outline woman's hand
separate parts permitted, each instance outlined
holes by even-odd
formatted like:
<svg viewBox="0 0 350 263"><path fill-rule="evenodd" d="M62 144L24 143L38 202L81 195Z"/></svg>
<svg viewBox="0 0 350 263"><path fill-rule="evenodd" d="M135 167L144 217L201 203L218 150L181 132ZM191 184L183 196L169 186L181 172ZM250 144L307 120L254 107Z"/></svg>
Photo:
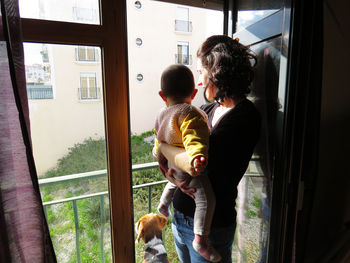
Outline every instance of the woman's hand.
<svg viewBox="0 0 350 263"><path fill-rule="evenodd" d="M166 158L160 153L159 152L157 159L159 166L159 168L164 177L166 177L166 175L169 169L168 166L168 162Z"/></svg>
<svg viewBox="0 0 350 263"><path fill-rule="evenodd" d="M184 193L188 195L195 200L195 196L193 195L196 191L196 189L192 187L188 187L189 184L191 180L191 177L188 177L186 180L182 181L177 181L174 177L175 170L171 168L169 170L168 166L168 162L166 158L163 155L159 154L158 157L159 168L164 177L174 184Z"/></svg>

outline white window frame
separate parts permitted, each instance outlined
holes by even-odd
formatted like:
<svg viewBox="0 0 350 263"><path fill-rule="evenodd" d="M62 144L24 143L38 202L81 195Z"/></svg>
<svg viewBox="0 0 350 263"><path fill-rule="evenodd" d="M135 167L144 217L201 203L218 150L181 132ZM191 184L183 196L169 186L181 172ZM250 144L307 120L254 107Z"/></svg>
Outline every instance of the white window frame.
<svg viewBox="0 0 350 263"><path fill-rule="evenodd" d="M79 100L82 101L91 101L98 100L99 98L99 92L97 84L97 80L96 73L89 73L83 72L85 73L80 73L79 84L80 82L79 91ZM88 78L87 83L87 97L82 98L82 78L84 77ZM95 83L95 91L96 96L92 97L90 94L90 78L93 78Z"/></svg>
<svg viewBox="0 0 350 263"><path fill-rule="evenodd" d="M77 47L76 48L76 61L82 63L96 63L97 61L96 49L95 47L85 46L79 46ZM93 59L88 59L88 50L91 49L92 49L93 53ZM85 59L81 59L80 54L81 56L81 52L82 48L84 53Z"/></svg>
<svg viewBox="0 0 350 263"><path fill-rule="evenodd" d="M176 19L185 21L189 21L189 8L187 7L177 6L176 15ZM185 12L178 12L181 10L186 10L186 12L186 14L183 18L182 14L184 14ZM180 14L181 13L181 16Z"/></svg>
<svg viewBox="0 0 350 263"><path fill-rule="evenodd" d="M177 64L182 64L188 66L191 64L190 57L190 43L187 41L177 41L176 48L176 59L175 63ZM179 58L180 54L178 52L178 47L179 45L183 46L187 46L188 54L187 53L188 59L188 63L183 63L183 57L180 59ZM179 59L182 62L180 63L179 63ZM180 55L184 56L182 54Z"/></svg>
<svg viewBox="0 0 350 263"><path fill-rule="evenodd" d="M178 6L176 11L175 26L175 31L176 33L187 34L191 34L192 32L192 24L190 20L190 9L187 7ZM181 23L187 23L187 29L182 29ZM185 10L185 12L181 12L180 10Z"/></svg>

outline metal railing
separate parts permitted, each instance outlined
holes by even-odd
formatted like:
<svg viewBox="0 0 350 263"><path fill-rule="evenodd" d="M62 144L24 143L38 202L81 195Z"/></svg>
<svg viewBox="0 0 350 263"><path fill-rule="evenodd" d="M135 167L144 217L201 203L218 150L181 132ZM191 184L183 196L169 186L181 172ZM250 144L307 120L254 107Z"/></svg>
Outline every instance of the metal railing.
<svg viewBox="0 0 350 263"><path fill-rule="evenodd" d="M53 91L52 86L38 87L33 87L27 86L27 93L28 99L53 99Z"/></svg>
<svg viewBox="0 0 350 263"><path fill-rule="evenodd" d="M101 220L100 243L101 258L101 262L105 262L104 251L104 226L106 222L105 215L105 211L104 207L105 197L108 196L108 191L104 191L91 194L87 194L63 199L45 202L43 203L44 211L47 220L47 207L54 205L71 202L73 207L74 221L75 228L77 261L79 263L81 262L80 253L80 240L79 217L77 202L79 200L90 198L99 198L100 206ZM94 179L102 177L107 176L107 169L102 169L104 170L100 170L83 173L62 176L43 179L39 179L39 185L40 187L58 184L62 183L82 181L83 180ZM157 185L164 184L168 182L167 180L164 180L155 182L137 185L133 186L133 190L143 188L148 188L148 212L151 212L152 206L152 187ZM138 164L132 166L132 172L144 170L153 169L158 167L158 162L150 162L152 163ZM260 176L259 174L253 173L246 173L245 176Z"/></svg>
<svg viewBox="0 0 350 263"><path fill-rule="evenodd" d="M191 21L183 20L175 20L175 31L178 32L185 32L189 33L192 32L192 23Z"/></svg>
<svg viewBox="0 0 350 263"><path fill-rule="evenodd" d="M175 54L175 63L178 64L188 65L192 65L192 55Z"/></svg>
<svg viewBox="0 0 350 263"><path fill-rule="evenodd" d="M94 86L92 87L79 87L78 90L78 96L79 100L85 101L90 100L97 100L101 98L101 88L99 87Z"/></svg>
<svg viewBox="0 0 350 263"><path fill-rule="evenodd" d="M106 222L104 205L105 197L108 196L108 191L104 191L91 194L82 195L63 199L46 202L43 202L44 212L47 219L47 207L49 206L71 202L73 207L74 222L75 228L76 244L77 262L80 263L81 262L80 249L80 239L79 218L77 202L79 200L90 198L99 198L100 206L101 220L100 243L101 258L101 262L105 262L104 251L104 246L103 242L104 236L104 226ZM43 179L39 179L39 185L40 187L58 184L62 183L82 181L83 180L94 179L102 177L107 176L107 169L101 170L63 176ZM138 185L133 186L133 189L148 188L148 212L151 212L152 202L151 196L152 194L152 187L157 185L164 184L168 181L166 179L161 181L155 182ZM159 163L153 161L152 163L148 163L136 165L132 165L132 172L138 171L157 168Z"/></svg>

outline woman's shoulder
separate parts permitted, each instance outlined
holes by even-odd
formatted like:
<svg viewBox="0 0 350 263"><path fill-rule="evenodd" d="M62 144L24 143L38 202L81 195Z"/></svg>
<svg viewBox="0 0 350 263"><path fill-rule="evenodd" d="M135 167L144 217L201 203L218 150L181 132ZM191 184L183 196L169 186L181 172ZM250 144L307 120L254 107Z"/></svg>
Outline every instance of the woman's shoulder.
<svg viewBox="0 0 350 263"><path fill-rule="evenodd" d="M202 110L206 113L208 114L210 112L214 109L217 103L215 101L214 103L210 103L204 104L199 108Z"/></svg>
<svg viewBox="0 0 350 263"><path fill-rule="evenodd" d="M235 107L235 111L238 113L247 114L255 116L259 118L260 116L260 114L255 105L252 101L248 99L245 99Z"/></svg>

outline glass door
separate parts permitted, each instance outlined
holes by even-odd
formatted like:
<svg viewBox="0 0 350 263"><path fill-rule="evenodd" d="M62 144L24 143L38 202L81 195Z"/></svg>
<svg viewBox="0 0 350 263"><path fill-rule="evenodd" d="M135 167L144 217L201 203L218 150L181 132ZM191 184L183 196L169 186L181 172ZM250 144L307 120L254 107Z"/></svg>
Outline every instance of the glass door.
<svg viewBox="0 0 350 263"><path fill-rule="evenodd" d="M93 0L70 0L66 1L52 0L22 0L20 4L21 21L23 33L28 97L29 101L31 129L34 155L45 212L58 261L65 262L133 262L133 227L131 207L131 201L128 111L126 74L127 70L125 21L125 1Z"/></svg>
<svg viewBox="0 0 350 263"><path fill-rule="evenodd" d="M97 47L87 47L39 43L24 43L27 89L31 128L31 136L34 156L45 213L58 262L71 262L77 260L77 262L112 262L108 188L107 166L104 113L101 60L101 49ZM87 50L94 54L89 56ZM85 53L80 52L84 48Z"/></svg>
<svg viewBox="0 0 350 263"><path fill-rule="evenodd" d="M205 39L210 35L223 33L223 11L213 10L167 3L161 1L143 0L137 1L127 0L129 75L129 91L132 164L133 200L134 222L147 213L156 211L160 196L165 184L164 177L160 174L156 160L152 155L152 150L155 138L153 130L157 113L165 105L158 93L160 89L160 79L163 69L172 64L184 64L191 70L197 80L197 71L196 50ZM179 262L175 248L171 228L170 219L164 234L166 247L170 262ZM141 241L135 248L136 262L143 262L144 245ZM198 93L193 102L198 107L204 103L203 95Z"/></svg>
<svg viewBox="0 0 350 263"><path fill-rule="evenodd" d="M289 30L290 10L284 7L284 2L271 4L268 0L264 3L265 7L246 4L242 1L239 5L237 26L238 30L234 35L239 41L248 46L257 54L258 58L254 81L251 88L252 92L250 98L258 109L262 117L262 128L261 135L248 171L239 185L238 204L237 244L238 248L237 262L273 262L272 257L279 237L277 233L279 228L278 221L285 212L282 197L283 187L286 179L281 171L282 165L281 159L286 110L286 94Z"/></svg>

